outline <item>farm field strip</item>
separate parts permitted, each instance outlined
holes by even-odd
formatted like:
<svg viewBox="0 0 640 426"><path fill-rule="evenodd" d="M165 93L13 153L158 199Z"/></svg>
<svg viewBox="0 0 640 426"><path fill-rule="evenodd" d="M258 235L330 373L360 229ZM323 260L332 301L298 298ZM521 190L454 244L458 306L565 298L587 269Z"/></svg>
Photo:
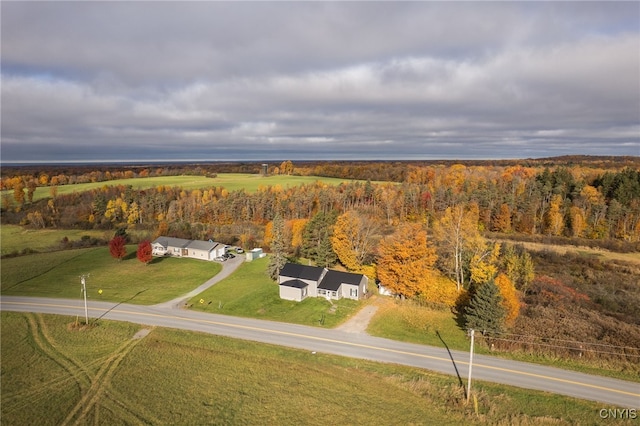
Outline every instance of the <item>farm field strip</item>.
<svg viewBox="0 0 640 426"><path fill-rule="evenodd" d="M134 190L146 189L160 186L179 187L185 190L203 189L213 187L223 187L229 191L244 190L250 193L256 192L261 187L278 185L284 188L319 182L329 185L338 185L343 182L355 181L354 180L328 177L283 175L263 176L256 174L230 173L221 173L214 177L184 175L176 176L148 177L112 180L108 181L62 185L56 187L57 195L77 193L109 186L131 186ZM37 187L32 200L36 201L51 197L50 186ZM4 190L1 194L11 195L13 190Z"/></svg>

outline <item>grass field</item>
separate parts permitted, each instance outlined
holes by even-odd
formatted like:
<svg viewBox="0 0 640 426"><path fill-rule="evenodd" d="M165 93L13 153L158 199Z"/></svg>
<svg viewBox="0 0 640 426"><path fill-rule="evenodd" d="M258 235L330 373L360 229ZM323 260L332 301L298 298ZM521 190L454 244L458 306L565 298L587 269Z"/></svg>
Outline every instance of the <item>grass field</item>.
<svg viewBox="0 0 640 426"><path fill-rule="evenodd" d="M302 424L311 425L342 424L379 424L448 425L471 424L526 425L599 424L600 404L538 392L474 381L476 404L464 404L464 393L456 379L418 369L340 357L196 333L157 328L141 340L132 338L142 326L101 320L97 326L82 331L73 327L74 318L58 316L1 312L2 347L1 410L2 423L7 425L114 424ZM634 424L623 420L615 424Z"/></svg>
<svg viewBox="0 0 640 426"><path fill-rule="evenodd" d="M207 312L280 321L308 325L320 325L331 328L342 322L359 308L362 302L346 299L334 301L333 305L321 298L308 298L300 302L284 300L279 298L279 287L266 274L268 259L267 257L251 262L242 264L234 274L189 301L193 309ZM200 303L201 298L205 303Z"/></svg>
<svg viewBox="0 0 640 426"><path fill-rule="evenodd" d="M57 194L59 195L82 192L107 186L131 186L135 189L145 189L160 186L180 187L185 190L202 189L214 186L226 188L229 192L242 189L250 193L256 192L260 186L274 186L279 185L284 188L297 186L312 183L319 181L329 185L336 185L350 180L337 178L310 176L294 176L282 175L264 176L257 174L222 173L213 178L202 176L171 176L123 179L100 182L63 185L57 187ZM33 201L51 197L49 187L38 187L34 193ZM13 193L8 190L1 193Z"/></svg>
<svg viewBox="0 0 640 426"><path fill-rule="evenodd" d="M40 252L45 251L49 251L60 246L61 241L65 236L71 241L79 241L84 236L88 236L94 238L107 240L113 237L113 231L88 230L73 230L45 229L35 230L27 229L17 225L9 225L3 224L0 228L0 234L1 254L3 255L28 249L34 250Z"/></svg>
<svg viewBox="0 0 640 426"><path fill-rule="evenodd" d="M81 296L79 275L90 274L87 280L87 294L90 299L120 302L127 302L145 305L159 303L170 300L190 291L221 271L220 264L192 259L156 258L147 266L138 261L135 254L136 246L127 246L128 254L121 262L111 257L107 247L72 250L35 254L2 260L0 291L4 295L16 295L67 298L77 298ZM101 288L102 294L97 293Z"/></svg>

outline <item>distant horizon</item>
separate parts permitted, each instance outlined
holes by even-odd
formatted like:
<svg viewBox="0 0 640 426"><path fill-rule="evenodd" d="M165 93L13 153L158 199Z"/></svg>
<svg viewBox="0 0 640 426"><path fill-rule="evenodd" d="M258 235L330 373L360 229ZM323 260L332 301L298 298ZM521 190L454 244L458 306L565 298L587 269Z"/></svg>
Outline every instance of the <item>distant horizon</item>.
<svg viewBox="0 0 640 426"><path fill-rule="evenodd" d="M307 163L318 162L421 162L440 161L453 162L457 161L464 162L509 161L522 161L557 160L569 157L582 157L586 159L611 158L635 158L640 159L640 155L596 155L574 154L565 154L556 156L546 157L511 158L407 158L385 159L340 159L336 158L330 159L275 158L271 159L150 159L128 160L110 160L96 159L92 160L44 161L12 161L14 160L4 161L0 160L0 166L27 166L50 165L137 165L160 164L203 164L226 163L276 163L289 160L293 162Z"/></svg>

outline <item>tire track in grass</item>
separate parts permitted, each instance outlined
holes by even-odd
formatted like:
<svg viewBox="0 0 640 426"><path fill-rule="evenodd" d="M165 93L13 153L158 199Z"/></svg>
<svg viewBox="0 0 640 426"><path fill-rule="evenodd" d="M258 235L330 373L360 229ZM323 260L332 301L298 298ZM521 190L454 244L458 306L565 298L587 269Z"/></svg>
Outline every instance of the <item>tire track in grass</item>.
<svg viewBox="0 0 640 426"><path fill-rule="evenodd" d="M40 351L43 355L62 367L69 375L60 379L55 379L41 385L38 389L30 391L17 392L7 397L5 403L14 399L22 402L14 409L25 409L31 404L34 399L47 395L65 385L69 382L75 382L80 394L91 385L91 375L84 366L57 349L50 336L48 335L46 325L43 320L42 315L38 314L27 313L25 316L27 320L29 332L31 338L35 349Z"/></svg>
<svg viewBox="0 0 640 426"><path fill-rule="evenodd" d="M106 361L94 377L89 388L80 399L61 424L65 426L73 422L75 424L83 423L92 409L103 403L102 399L103 395L109 395L108 390L111 379L117 371L121 362L131 351L141 339L131 339L122 344ZM105 408L115 401L105 398L104 404ZM146 419L141 419L139 415L133 413L137 420L142 420L145 424L150 422ZM132 412L131 408L125 411ZM121 408L124 404L119 404Z"/></svg>
<svg viewBox="0 0 640 426"><path fill-rule="evenodd" d="M127 402L131 398L123 397L112 389L107 389L105 394L110 404L99 404L104 408L118 414L120 419L126 424L161 424L163 423L162 419L153 416L151 413L145 412L144 407L140 406L133 406ZM96 415L96 419L98 419L99 415ZM98 420L96 424L100 423Z"/></svg>

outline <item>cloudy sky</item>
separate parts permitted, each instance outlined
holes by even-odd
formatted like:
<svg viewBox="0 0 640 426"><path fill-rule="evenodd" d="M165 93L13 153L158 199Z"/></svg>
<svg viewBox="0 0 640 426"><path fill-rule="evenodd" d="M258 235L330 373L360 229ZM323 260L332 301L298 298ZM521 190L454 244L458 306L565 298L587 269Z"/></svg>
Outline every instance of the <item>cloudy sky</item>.
<svg viewBox="0 0 640 426"><path fill-rule="evenodd" d="M640 2L370 2L1 2L1 161L44 161L183 160L528 158L572 154L607 155L640 155Z"/></svg>

